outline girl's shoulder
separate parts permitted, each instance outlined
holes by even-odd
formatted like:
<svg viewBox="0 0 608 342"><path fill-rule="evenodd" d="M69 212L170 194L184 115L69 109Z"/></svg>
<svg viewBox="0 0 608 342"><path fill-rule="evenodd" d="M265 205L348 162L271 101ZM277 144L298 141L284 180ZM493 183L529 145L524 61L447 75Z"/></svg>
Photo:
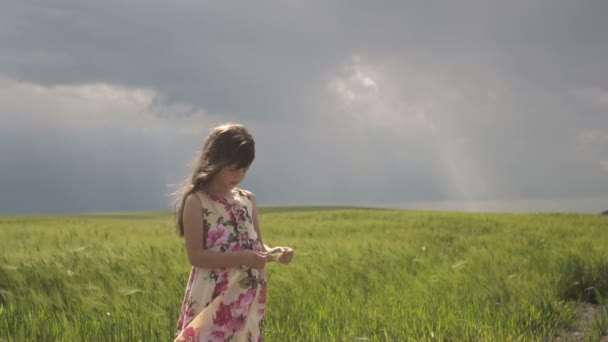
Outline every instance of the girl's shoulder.
<svg viewBox="0 0 608 342"><path fill-rule="evenodd" d="M195 191L191 193L186 197L185 201L186 203L190 203L193 205L195 204L199 206L204 206L207 202L207 196L204 192L199 190L200 191Z"/></svg>
<svg viewBox="0 0 608 342"><path fill-rule="evenodd" d="M200 196L195 192L191 192L193 193L188 194L185 199L185 203L194 204L198 203L200 206L201 201Z"/></svg>
<svg viewBox="0 0 608 342"><path fill-rule="evenodd" d="M250 191L245 189L239 188L235 188L235 190L239 196L244 197L250 200L254 200L255 199L254 194Z"/></svg>
<svg viewBox="0 0 608 342"><path fill-rule="evenodd" d="M201 207L203 202L199 195L194 192L189 194L188 194L185 199L183 204L184 208L184 212L196 212L200 211L200 207Z"/></svg>

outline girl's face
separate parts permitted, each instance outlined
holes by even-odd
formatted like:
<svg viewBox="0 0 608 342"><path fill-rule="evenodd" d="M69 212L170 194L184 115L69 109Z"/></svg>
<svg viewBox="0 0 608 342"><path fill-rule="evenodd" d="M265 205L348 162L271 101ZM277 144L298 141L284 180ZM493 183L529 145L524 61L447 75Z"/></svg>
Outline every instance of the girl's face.
<svg viewBox="0 0 608 342"><path fill-rule="evenodd" d="M239 168L235 165L231 165L223 168L220 171L216 176L214 181L218 187L227 190L231 190L245 179L248 168Z"/></svg>

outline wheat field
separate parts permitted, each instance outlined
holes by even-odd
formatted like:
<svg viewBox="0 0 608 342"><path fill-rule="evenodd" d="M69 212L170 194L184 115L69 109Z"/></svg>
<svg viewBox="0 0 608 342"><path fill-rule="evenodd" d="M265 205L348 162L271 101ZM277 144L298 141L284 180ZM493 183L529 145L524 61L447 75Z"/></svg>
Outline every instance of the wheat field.
<svg viewBox="0 0 608 342"><path fill-rule="evenodd" d="M565 341L572 337L594 342L608 334L608 217L596 215L556 214L495 214L331 208L263 208L261 215L262 233L267 244L293 247L297 252L291 265L270 264L268 306L264 336L266 341ZM87 215L0 217L0 341L171 341L189 270L183 241L173 233L173 220L170 212L136 212ZM582 321L580 306L592 307L594 314Z"/></svg>

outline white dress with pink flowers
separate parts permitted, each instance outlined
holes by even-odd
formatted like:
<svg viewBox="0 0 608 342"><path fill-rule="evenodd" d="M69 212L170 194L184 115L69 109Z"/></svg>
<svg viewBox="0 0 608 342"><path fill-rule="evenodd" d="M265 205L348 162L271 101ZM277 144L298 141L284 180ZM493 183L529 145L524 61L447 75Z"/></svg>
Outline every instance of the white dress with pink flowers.
<svg viewBox="0 0 608 342"><path fill-rule="evenodd" d="M242 267L230 269L207 269L192 267L178 321L175 341L261 341L266 302L267 279L266 272ZM227 253L245 250L254 250L261 251L261 246L254 228L252 216L252 203L249 194L240 189L235 189L230 198L217 195L210 195L200 192L195 193L201 201L204 218L204 241L201 241L207 249Z"/></svg>

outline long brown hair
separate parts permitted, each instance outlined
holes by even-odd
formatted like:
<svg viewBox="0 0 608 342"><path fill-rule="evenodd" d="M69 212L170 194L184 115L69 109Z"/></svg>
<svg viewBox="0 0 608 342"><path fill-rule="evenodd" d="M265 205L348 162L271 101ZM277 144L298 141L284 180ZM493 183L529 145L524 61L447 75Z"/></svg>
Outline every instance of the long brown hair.
<svg viewBox="0 0 608 342"><path fill-rule="evenodd" d="M190 194L200 190L207 185L218 172L224 167L234 165L239 168L248 168L255 158L255 143L253 138L245 126L239 124L227 123L214 128L203 145L199 158L194 163L191 177L186 180L184 184L176 193L176 198L174 209L176 216L176 233L180 236L184 236L183 217L183 212L186 199Z"/></svg>

